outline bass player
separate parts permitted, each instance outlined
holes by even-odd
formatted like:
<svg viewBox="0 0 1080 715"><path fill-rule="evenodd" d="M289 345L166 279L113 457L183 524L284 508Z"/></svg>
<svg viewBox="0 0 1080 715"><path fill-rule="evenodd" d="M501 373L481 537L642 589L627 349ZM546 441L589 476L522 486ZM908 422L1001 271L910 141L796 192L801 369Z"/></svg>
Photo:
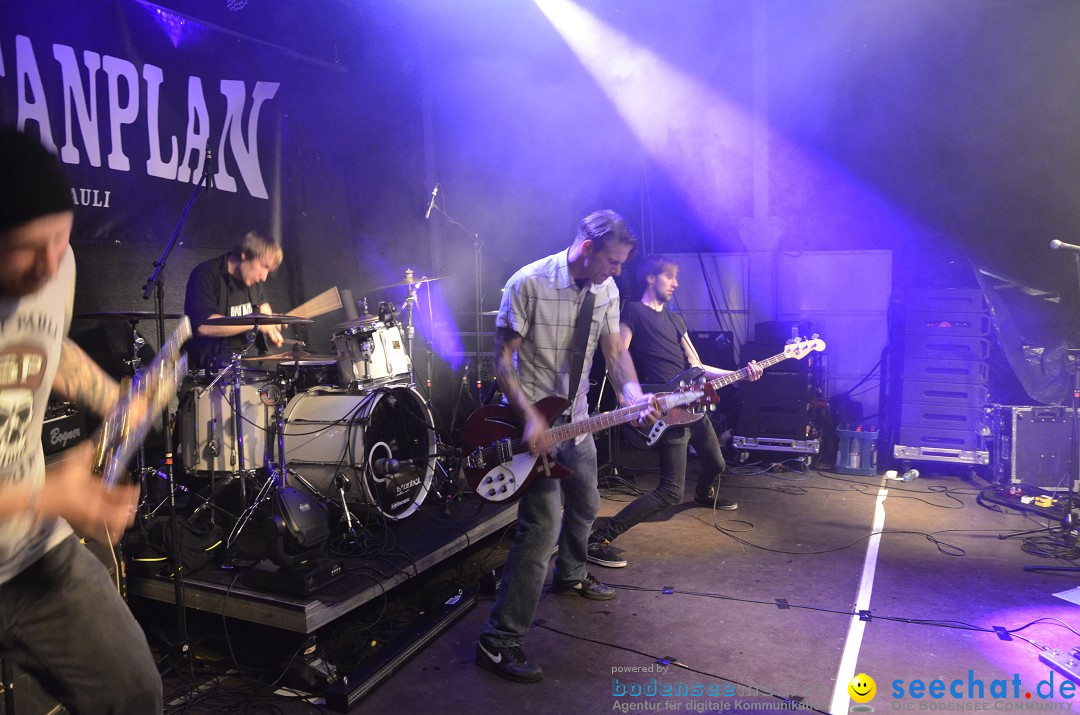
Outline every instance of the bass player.
<svg viewBox="0 0 1080 715"><path fill-rule="evenodd" d="M687 463L688 444L693 446L701 462L695 497L696 503L725 510L737 510L737 503L717 495L718 480L726 465L711 421L706 416L687 426L668 428L660 438L660 480L656 489L635 499L590 536L588 547L588 561L597 565L612 568L626 567L627 561L610 545L616 538L636 524L682 501ZM629 352L638 373L646 384L668 382L688 367L700 367L708 380L731 372L703 364L689 337L685 322L667 308L678 286L678 264L662 256L652 256L647 259L639 270L639 280L645 287L641 300L627 304L622 312L620 328L623 347ZM758 380L762 374L762 368L752 361L748 364L749 380Z"/></svg>

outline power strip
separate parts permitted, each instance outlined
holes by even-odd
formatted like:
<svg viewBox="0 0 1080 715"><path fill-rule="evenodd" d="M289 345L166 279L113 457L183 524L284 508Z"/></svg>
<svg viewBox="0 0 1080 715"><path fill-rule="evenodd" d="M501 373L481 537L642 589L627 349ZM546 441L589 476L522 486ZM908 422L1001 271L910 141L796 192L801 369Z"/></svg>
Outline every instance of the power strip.
<svg viewBox="0 0 1080 715"><path fill-rule="evenodd" d="M1071 653L1067 653L1055 649L1051 649L1040 653L1039 657L1040 661L1052 668L1074 683L1080 684L1080 657L1077 652L1080 649L1076 649Z"/></svg>

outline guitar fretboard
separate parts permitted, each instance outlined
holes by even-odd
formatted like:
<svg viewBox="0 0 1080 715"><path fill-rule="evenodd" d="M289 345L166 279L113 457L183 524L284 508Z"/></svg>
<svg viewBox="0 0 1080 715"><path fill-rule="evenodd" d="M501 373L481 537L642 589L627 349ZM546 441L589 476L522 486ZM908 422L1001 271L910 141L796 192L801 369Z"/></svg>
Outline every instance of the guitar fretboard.
<svg viewBox="0 0 1080 715"><path fill-rule="evenodd" d="M629 422L646 408L642 405L632 405L612 411L595 415L577 422L570 422L552 427L547 431L555 443L578 437L578 436L602 430ZM666 411L676 406L693 402L702 397L703 393L699 391L689 391L680 393L673 393L659 397L661 411Z"/></svg>
<svg viewBox="0 0 1080 715"><path fill-rule="evenodd" d="M748 367L743 368L709 382L709 384L715 388L720 388L748 378L751 375ZM757 363L763 370L785 360L789 357L787 353L780 353L758 361Z"/></svg>

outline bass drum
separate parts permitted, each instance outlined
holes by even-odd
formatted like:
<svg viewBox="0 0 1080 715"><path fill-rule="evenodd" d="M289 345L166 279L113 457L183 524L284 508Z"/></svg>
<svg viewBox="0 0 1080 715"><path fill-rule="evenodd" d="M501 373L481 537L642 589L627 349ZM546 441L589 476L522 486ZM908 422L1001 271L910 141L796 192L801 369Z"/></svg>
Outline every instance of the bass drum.
<svg viewBox="0 0 1080 715"><path fill-rule="evenodd" d="M384 387L360 394L334 389L314 389L300 394L288 403L284 416L284 447L288 466L329 498L338 495L332 480L339 472L351 483L345 497L350 501L371 505L389 519L400 520L412 514L427 496L434 474L436 437L431 413L418 392L409 387ZM399 461L398 471L394 474L385 466L390 459Z"/></svg>

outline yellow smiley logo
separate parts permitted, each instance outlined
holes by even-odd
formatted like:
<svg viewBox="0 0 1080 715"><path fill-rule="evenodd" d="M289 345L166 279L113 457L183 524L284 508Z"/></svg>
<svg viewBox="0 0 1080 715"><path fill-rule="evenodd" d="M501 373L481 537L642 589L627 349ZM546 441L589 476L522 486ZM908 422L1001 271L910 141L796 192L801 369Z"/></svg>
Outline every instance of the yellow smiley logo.
<svg viewBox="0 0 1080 715"><path fill-rule="evenodd" d="M858 703L866 703L873 699L876 693L876 683L872 678L864 673L860 673L851 680L848 685L848 691L851 699Z"/></svg>

